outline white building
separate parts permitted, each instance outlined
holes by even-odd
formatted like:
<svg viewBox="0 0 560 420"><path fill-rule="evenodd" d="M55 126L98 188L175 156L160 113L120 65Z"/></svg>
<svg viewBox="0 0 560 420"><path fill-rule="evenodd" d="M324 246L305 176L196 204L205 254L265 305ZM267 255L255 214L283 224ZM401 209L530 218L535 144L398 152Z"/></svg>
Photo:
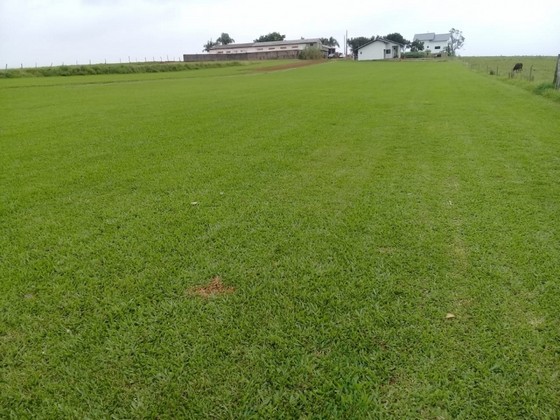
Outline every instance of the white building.
<svg viewBox="0 0 560 420"><path fill-rule="evenodd" d="M433 54L441 54L447 52L447 48L450 42L450 33L441 34L429 33L425 33L421 34L415 34L413 40L414 41L418 40L424 42L424 51L429 51Z"/></svg>
<svg viewBox="0 0 560 420"><path fill-rule="evenodd" d="M258 42L238 44L218 45L211 48L209 52L211 54L233 54L256 53L264 53L278 51L301 51L308 47L313 48L317 48L323 51L326 55L329 49L327 46L323 46L320 39L301 39L299 40L278 41L264 42Z"/></svg>
<svg viewBox="0 0 560 420"><path fill-rule="evenodd" d="M382 38L377 39L372 41L359 47L357 54L358 61L373 60L379 60L400 58L404 46L393 41Z"/></svg>

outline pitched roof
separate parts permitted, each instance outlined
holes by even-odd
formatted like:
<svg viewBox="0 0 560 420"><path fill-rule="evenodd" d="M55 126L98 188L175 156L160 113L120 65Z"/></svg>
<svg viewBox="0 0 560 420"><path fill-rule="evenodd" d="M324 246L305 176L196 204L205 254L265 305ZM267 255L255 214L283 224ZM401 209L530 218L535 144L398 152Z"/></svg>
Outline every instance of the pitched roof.
<svg viewBox="0 0 560 420"><path fill-rule="evenodd" d="M289 40L281 41L256 42L248 43L235 44L221 45L216 45L210 49L234 49L256 47L256 46L263 47L268 47L286 45L296 45L304 43L321 43L320 39L316 38L312 39Z"/></svg>
<svg viewBox="0 0 560 420"><path fill-rule="evenodd" d="M382 42L386 44L391 44L403 46L404 45L397 42L383 38L377 38L369 42L358 47L358 50L364 47L374 43L377 42Z"/></svg>
<svg viewBox="0 0 560 420"><path fill-rule="evenodd" d="M423 33L421 34L415 34L413 40L413 41L417 41L415 40L426 42L426 41L439 42L444 42L449 40L450 34L448 33L443 34L427 33Z"/></svg>
<svg viewBox="0 0 560 420"><path fill-rule="evenodd" d="M436 42L445 42L449 40L450 36L449 32L444 34L436 34L433 41Z"/></svg>

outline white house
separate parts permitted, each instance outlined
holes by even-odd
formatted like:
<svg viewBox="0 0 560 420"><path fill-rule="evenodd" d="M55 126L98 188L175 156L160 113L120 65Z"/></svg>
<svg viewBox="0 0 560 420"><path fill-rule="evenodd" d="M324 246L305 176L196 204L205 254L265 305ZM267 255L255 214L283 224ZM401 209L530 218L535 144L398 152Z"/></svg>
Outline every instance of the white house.
<svg viewBox="0 0 560 420"><path fill-rule="evenodd" d="M370 42L359 47L357 54L358 61L373 60L379 60L400 58L404 46L393 41L382 38L378 38Z"/></svg>
<svg viewBox="0 0 560 420"><path fill-rule="evenodd" d="M322 50L326 55L329 49L327 46L323 46L320 39L302 39L298 40L279 41L263 42L258 42L239 44L218 45L213 47L209 50L209 54L232 54L255 53L264 53L278 51L301 51L308 47L313 47Z"/></svg>
<svg viewBox="0 0 560 420"><path fill-rule="evenodd" d="M430 50L432 54L438 54L445 53L448 46L450 42L450 33L441 34L429 33L425 33L421 34L415 34L413 40L414 41L418 40L424 42L424 51Z"/></svg>

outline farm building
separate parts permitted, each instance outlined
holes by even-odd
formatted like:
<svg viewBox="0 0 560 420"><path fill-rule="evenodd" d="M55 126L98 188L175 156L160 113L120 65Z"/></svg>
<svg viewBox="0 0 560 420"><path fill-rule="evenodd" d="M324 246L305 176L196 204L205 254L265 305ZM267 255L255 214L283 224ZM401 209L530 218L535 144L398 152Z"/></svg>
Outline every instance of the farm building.
<svg viewBox="0 0 560 420"><path fill-rule="evenodd" d="M400 44L393 41L382 38L378 38L370 42L359 47L357 56L359 61L372 60L379 60L399 58L403 49L403 45Z"/></svg>
<svg viewBox="0 0 560 420"><path fill-rule="evenodd" d="M299 53L306 48L317 48L322 50L326 58L330 51L328 46L324 46L319 39L301 39L298 40L244 43L237 44L219 45L211 48L208 54L184 54L184 61L216 61L239 60L283 59L297 58Z"/></svg>
<svg viewBox="0 0 560 420"><path fill-rule="evenodd" d="M220 54L243 53L261 53L271 51L301 51L308 47L320 48L326 52L328 51L328 47L322 45L321 41L318 39L299 39L301 40L261 42L259 42L240 44L218 45L210 49L209 54Z"/></svg>
<svg viewBox="0 0 560 420"><path fill-rule="evenodd" d="M427 33L421 34L415 34L413 40L414 41L418 40L423 42L425 51L429 50L434 54L446 53L446 48L448 47L450 40L450 34L448 33L443 34Z"/></svg>

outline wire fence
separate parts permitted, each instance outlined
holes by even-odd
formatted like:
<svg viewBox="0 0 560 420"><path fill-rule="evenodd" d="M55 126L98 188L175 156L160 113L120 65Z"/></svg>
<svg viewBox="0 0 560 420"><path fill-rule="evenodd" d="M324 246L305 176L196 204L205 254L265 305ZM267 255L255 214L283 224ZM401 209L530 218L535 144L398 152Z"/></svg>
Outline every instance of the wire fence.
<svg viewBox="0 0 560 420"><path fill-rule="evenodd" d="M553 81L558 60L557 57L472 57L462 59L464 64L473 71L505 79L519 80L533 84L550 83Z"/></svg>
<svg viewBox="0 0 560 420"><path fill-rule="evenodd" d="M64 61L60 62L55 62L53 61L49 63L34 61L30 63L21 62L17 64L4 63L3 70L16 69L36 68L47 67L70 66L96 65L107 64L131 64L154 63L161 63L182 62L183 60L182 55L176 56L164 55L166 56L159 55L161 56L142 57L132 56L128 56L124 58L114 59L107 60L106 58L100 61L90 59L86 61L82 60L75 60L71 62Z"/></svg>

